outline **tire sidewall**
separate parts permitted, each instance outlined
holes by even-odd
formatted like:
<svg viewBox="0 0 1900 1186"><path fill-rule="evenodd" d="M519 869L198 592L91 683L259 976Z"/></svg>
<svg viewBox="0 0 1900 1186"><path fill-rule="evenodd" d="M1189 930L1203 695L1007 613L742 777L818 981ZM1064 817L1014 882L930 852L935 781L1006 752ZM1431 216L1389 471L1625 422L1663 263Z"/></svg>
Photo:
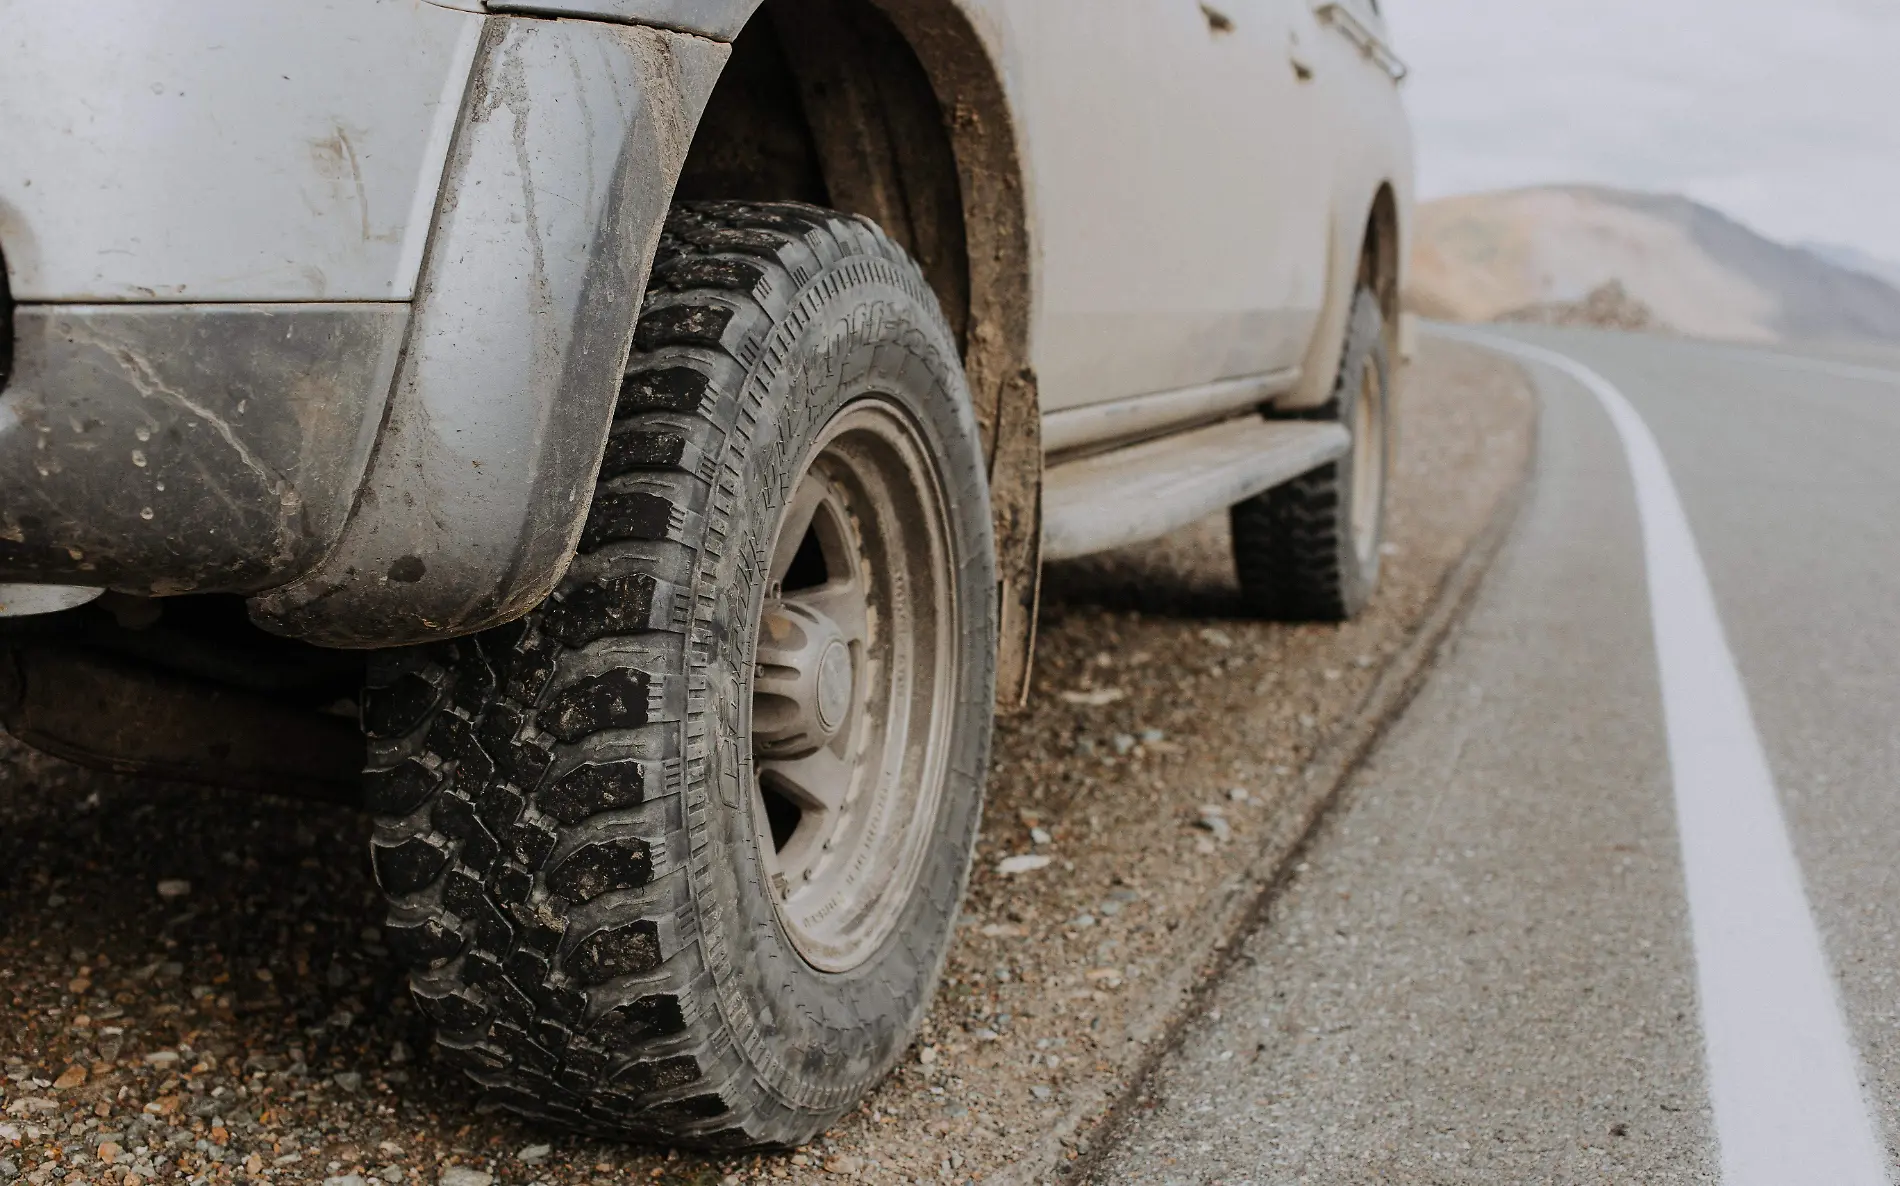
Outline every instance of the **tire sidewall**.
<svg viewBox="0 0 1900 1186"><path fill-rule="evenodd" d="M722 479L695 577L695 597L712 599L711 613L687 644L706 675L706 704L688 715L687 734L707 737L708 777L688 787L688 821L707 820L706 843L693 858L694 903L717 1010L759 1084L805 1120L839 1115L896 1063L927 1004L943 962L973 850L988 759L994 680L994 559L982 451L955 349L932 299L914 274L877 254L855 254L815 275L791 302L745 380L740 415L726 442ZM854 400L878 394L910 417L941 479L955 603L952 627L959 676L934 830L903 911L891 933L869 959L848 973L820 972L801 957L780 924L754 823L749 728L753 662L772 546L779 519L824 427Z"/></svg>

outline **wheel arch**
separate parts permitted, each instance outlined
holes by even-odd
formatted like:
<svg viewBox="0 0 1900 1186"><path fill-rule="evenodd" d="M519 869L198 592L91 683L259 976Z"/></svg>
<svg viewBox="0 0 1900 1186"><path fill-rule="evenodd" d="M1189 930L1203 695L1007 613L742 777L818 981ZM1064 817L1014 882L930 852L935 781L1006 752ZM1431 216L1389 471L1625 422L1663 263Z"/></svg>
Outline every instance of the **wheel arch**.
<svg viewBox="0 0 1900 1186"><path fill-rule="evenodd" d="M1003 605L998 660L998 706L1013 707L1025 697L1033 643L1040 554L1040 416L1030 356L1033 229L1020 141L1000 43L955 0L735 0L748 10L733 39L733 53L694 133L675 195L682 198L798 199L865 216L877 222L919 262L960 342L974 411L986 449Z"/></svg>
<svg viewBox="0 0 1900 1186"><path fill-rule="evenodd" d="M1392 357L1398 358L1399 300L1403 268L1403 214L1399 189L1392 179L1381 177L1364 191L1365 197L1336 211L1329 231L1326 292L1303 363L1300 386L1279 405L1290 410L1322 407L1330 400L1340 361L1354 294L1362 284L1373 289L1386 323L1387 346Z"/></svg>

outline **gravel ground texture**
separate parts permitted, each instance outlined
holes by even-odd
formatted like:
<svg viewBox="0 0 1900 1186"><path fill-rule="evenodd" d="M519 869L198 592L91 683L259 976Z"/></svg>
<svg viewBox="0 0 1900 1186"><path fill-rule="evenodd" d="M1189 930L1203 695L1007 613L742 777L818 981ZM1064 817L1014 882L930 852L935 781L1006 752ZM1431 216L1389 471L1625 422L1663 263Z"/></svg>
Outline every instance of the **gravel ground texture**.
<svg viewBox="0 0 1900 1186"><path fill-rule="evenodd" d="M1384 585L1371 611L1347 626L1273 625L1239 617L1223 515L1154 545L1054 567L1047 573L1035 695L1028 710L1000 722L982 845L945 979L911 1059L826 1137L796 1153L716 1159L602 1143L483 1110L476 1091L430 1059L428 1032L380 940L380 901L367 865L368 820L348 810L92 773L0 741L0 1186L160 1182L481 1185L496 1183L966 1182L1043 1179L1087 1152L1092 1134L1177 1024L1238 916L1220 904L1265 887L1276 829L1287 834L1306 767L1365 712L1369 691L1430 611L1446 578L1522 479L1535 419L1527 387L1516 371L1464 347L1428 342L1405 376Z"/></svg>

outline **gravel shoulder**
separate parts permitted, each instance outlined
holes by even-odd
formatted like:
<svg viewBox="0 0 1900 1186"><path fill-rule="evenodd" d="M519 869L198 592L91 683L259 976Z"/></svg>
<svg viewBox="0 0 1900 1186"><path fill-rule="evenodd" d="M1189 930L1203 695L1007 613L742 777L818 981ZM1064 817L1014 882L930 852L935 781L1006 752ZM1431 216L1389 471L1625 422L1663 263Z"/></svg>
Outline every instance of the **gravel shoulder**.
<svg viewBox="0 0 1900 1186"><path fill-rule="evenodd" d="M1283 626L1240 619L1221 516L1153 545L1050 569L1032 706L1000 724L983 840L945 981L911 1060L818 1144L793 1154L718 1160L591 1142L480 1109L476 1093L428 1058L427 1032L380 942L378 897L366 865L368 821L347 811L97 774L0 744L0 1183L315 1182L340 1178L469 1186L506 1183L1035 1180L1076 1158L1159 1049L1321 804L1391 708L1452 608L1444 592L1522 483L1535 423L1528 386L1514 369L1466 347L1428 341L1404 381L1385 584L1371 612L1345 626Z"/></svg>

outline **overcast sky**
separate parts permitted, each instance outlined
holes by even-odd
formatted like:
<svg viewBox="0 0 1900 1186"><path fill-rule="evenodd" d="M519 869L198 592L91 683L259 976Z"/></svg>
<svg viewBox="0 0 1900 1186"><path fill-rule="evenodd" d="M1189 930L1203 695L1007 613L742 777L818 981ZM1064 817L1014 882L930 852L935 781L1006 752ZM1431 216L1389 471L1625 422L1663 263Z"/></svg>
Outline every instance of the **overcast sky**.
<svg viewBox="0 0 1900 1186"><path fill-rule="evenodd" d="M1579 181L1687 193L1777 238L1842 243L1900 262L1900 0L1385 0L1397 49L1412 69L1406 96L1419 144L1419 178L1422 197L1548 182Z"/></svg>

